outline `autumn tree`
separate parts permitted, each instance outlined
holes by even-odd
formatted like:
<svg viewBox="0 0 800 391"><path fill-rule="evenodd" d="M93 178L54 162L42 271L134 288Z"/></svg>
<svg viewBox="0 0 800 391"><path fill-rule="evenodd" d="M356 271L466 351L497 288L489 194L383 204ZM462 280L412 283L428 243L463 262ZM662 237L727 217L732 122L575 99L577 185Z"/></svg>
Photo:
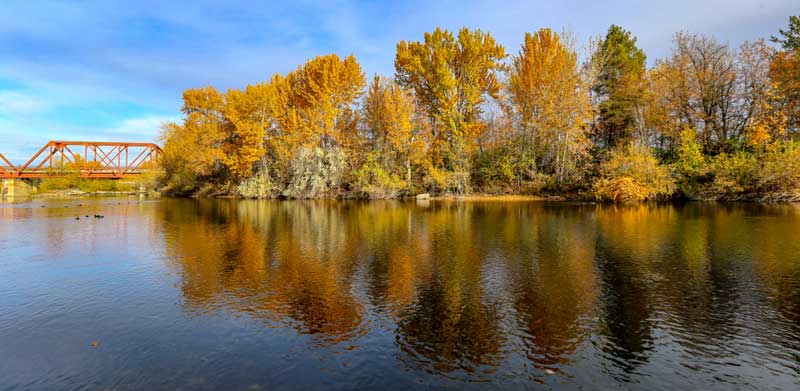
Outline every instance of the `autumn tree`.
<svg viewBox="0 0 800 391"><path fill-rule="evenodd" d="M362 120L364 124L365 137L371 150L376 151L382 151L385 147L386 141L385 134L386 122L389 120L385 114L384 92L387 81L383 78L376 74L373 78L368 87L362 103Z"/></svg>
<svg viewBox="0 0 800 391"><path fill-rule="evenodd" d="M404 89L393 81L376 75L371 82L364 100L363 114L368 141L371 149L382 162L386 170L393 171L401 171L408 184L412 178L412 165L419 164L424 160L426 149L426 144L422 130L422 124L417 120L415 99L412 93Z"/></svg>
<svg viewBox="0 0 800 391"><path fill-rule="evenodd" d="M168 170L181 170L183 174L174 176L183 178L180 182L192 183L191 177L223 182L230 180L235 182L251 176L254 164L264 156L264 137L267 117L265 84L258 84L242 90L230 90L224 95L212 87L189 89L183 93L184 104L182 111L185 116L181 124L169 123L164 126L163 139Z"/></svg>
<svg viewBox="0 0 800 391"><path fill-rule="evenodd" d="M783 51L776 54L770 65L769 75L777 94L777 98L783 112L787 117L787 127L794 134L800 133L800 52L796 51L790 52Z"/></svg>
<svg viewBox="0 0 800 391"><path fill-rule="evenodd" d="M672 120L673 127L679 130L690 126L699 132L701 145L708 151L730 148L732 142L737 140L748 121L748 109L742 105L752 105L753 101L742 100L742 79L736 53L727 46L710 37L677 33L674 40L675 46L671 56L665 60L658 61L653 75L661 95L658 99Z"/></svg>
<svg viewBox="0 0 800 391"><path fill-rule="evenodd" d="M455 171L466 171L469 166L468 157L483 129L480 119L487 97L497 97L500 89L498 74L503 67L502 62L506 55L503 47L489 34L480 30L461 29L456 38L449 31L438 28L433 32L424 34L424 41L398 42L395 60L396 80L401 86L413 90L419 105L430 125L432 142L432 160L435 166Z"/></svg>
<svg viewBox="0 0 800 391"><path fill-rule="evenodd" d="M267 96L267 85L263 83L249 85L243 90L229 90L226 96L226 103L223 111L226 122L226 139L224 145L225 156L223 160L237 180L249 177L253 172L254 164L264 156L265 152L264 140L268 119Z"/></svg>
<svg viewBox="0 0 800 391"><path fill-rule="evenodd" d="M359 143L357 132L358 116L356 102L363 92L365 84L365 78L360 66L353 55L341 59L337 54L318 56L286 75L275 74L266 87L266 103L269 113L267 132L267 147L280 170L285 171L301 147L338 148L357 148Z"/></svg>
<svg viewBox="0 0 800 391"><path fill-rule="evenodd" d="M531 172L543 170L554 175L559 182L563 182L575 168L579 160L586 156L588 147L587 130L590 117L590 105L587 87L581 77L576 53L567 38L548 29L542 29L533 34L526 33L524 42L519 53L513 57L508 77L509 113L513 118L519 133L520 162L522 169Z"/></svg>
<svg viewBox="0 0 800 391"><path fill-rule="evenodd" d="M743 130L743 141L751 147L763 147L770 142L784 139L786 134L786 125L787 119L781 103L780 92L771 80L769 75L771 63L776 54L775 50L768 45L761 39L751 43L747 41L741 45L737 58L737 63L739 75L739 85L738 89L741 114L746 121Z"/></svg>
<svg viewBox="0 0 800 391"><path fill-rule="evenodd" d="M162 129L162 138L163 150L162 163L168 176L171 180L169 184L179 192L192 191L200 178L212 179L212 175L221 168L221 163L225 156L223 150L223 144L225 136L223 111L224 105L224 96L211 86L202 88L188 89L183 94L184 103L181 111L185 116L182 124L170 123L165 124Z"/></svg>
<svg viewBox="0 0 800 391"><path fill-rule="evenodd" d="M645 67L646 57L643 51L636 46L636 38L631 33L616 25L612 25L597 46L597 50L592 54L593 60L597 62L599 67L597 77L592 87L599 100L598 113L599 117L595 126L595 135L597 140L605 146L612 147L631 138L635 133L637 129L644 126L640 115L645 98Z"/></svg>
<svg viewBox="0 0 800 391"><path fill-rule="evenodd" d="M288 76L293 85L293 104L300 111L301 117L314 135L315 142L319 147L348 146L353 145L356 132L356 101L361 95L366 84L364 74L354 56L348 56L343 59L334 54L314 58Z"/></svg>
<svg viewBox="0 0 800 391"><path fill-rule="evenodd" d="M786 117L787 128L794 134L800 133L800 16L791 16L788 30L779 30L780 37L771 37L772 41L780 44L784 50L775 54L770 65L769 75L776 92L777 103Z"/></svg>

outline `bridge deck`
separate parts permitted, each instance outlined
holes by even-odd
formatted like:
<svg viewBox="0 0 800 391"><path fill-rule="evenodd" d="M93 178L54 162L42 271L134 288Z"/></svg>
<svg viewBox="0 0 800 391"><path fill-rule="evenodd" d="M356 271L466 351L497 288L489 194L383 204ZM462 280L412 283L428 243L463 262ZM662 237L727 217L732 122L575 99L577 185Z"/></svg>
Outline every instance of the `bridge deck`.
<svg viewBox="0 0 800 391"><path fill-rule="evenodd" d="M0 178L9 179L17 178L24 179L58 177L70 175L77 175L86 178L118 179L140 175L155 166L162 150L156 145L151 143L129 142L58 141L50 141L27 161L19 167L15 166L0 153Z"/></svg>

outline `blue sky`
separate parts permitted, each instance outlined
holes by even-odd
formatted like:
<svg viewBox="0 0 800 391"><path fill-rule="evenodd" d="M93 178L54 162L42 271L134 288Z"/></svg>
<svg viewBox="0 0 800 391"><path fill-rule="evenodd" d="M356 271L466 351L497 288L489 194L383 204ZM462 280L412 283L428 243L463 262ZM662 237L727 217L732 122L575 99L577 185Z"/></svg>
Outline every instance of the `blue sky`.
<svg viewBox="0 0 800 391"><path fill-rule="evenodd" d="M420 40L423 33L439 26L453 30L465 26L489 31L512 53L516 52L525 32L547 27L572 32L580 48L590 36L600 35L614 22L635 33L650 62L669 54L672 35L680 30L711 35L732 45L773 34L788 24L788 15L800 13L797 0L737 0L607 1L368 1L272 2L244 1L64 1L4 0L0 12L0 152L18 162L51 139L156 141L161 121L179 120L180 94L187 87L211 85L224 90L267 79L274 72L287 72L314 55L334 52L343 55L354 54L368 73L392 74L395 43L400 40Z"/></svg>

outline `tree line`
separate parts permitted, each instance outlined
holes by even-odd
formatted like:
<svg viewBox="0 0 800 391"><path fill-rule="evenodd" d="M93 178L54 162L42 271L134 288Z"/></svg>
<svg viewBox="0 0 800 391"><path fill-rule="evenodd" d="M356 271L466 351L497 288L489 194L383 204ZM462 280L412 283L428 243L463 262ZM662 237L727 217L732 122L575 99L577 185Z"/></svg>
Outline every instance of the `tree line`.
<svg viewBox="0 0 800 391"><path fill-rule="evenodd" d="M681 32L674 35L672 53L649 66L634 34L613 24L604 36L590 39L582 56L571 35L546 28L526 34L518 52L511 54L487 32L462 28L456 33L439 28L424 35L421 41L400 41L396 48L394 77L374 76L368 79L354 56L321 55L285 74L276 74L267 81L221 92L211 87L191 88L183 92L182 122L163 125L162 185L166 191L178 194L228 194L258 198L282 197L295 198L345 197L392 198L427 192L438 194L546 194L624 201L678 197L697 199L800 199L800 17L792 16L787 29L770 38L774 46L761 38L734 48L709 36Z"/></svg>

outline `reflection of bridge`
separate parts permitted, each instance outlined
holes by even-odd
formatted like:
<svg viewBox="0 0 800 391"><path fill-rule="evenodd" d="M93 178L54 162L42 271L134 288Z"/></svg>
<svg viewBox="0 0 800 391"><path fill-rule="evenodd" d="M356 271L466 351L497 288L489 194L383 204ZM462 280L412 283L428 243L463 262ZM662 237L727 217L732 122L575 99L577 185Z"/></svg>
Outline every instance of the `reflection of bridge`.
<svg viewBox="0 0 800 391"><path fill-rule="evenodd" d="M55 177L75 174L85 178L95 178L118 179L138 175L154 166L162 150L157 145L150 143L121 142L61 141L50 141L23 165L15 167L0 153L0 179L25 179Z"/></svg>

